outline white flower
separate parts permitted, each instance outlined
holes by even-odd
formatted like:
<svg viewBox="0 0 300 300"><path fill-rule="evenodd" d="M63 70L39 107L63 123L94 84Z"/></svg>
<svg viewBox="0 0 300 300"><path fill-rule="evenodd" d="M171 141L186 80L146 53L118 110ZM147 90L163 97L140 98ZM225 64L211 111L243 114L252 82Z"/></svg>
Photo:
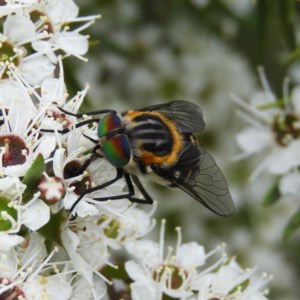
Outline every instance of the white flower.
<svg viewBox="0 0 300 300"><path fill-rule="evenodd" d="M31 9L32 12L36 12L40 15L35 24L37 30L49 32L50 38L46 40L38 40L33 42L32 45L35 50L46 55L54 62L56 62L56 56L54 52L60 49L64 51L68 55L72 55L84 60L83 55L88 51L88 36L79 33L94 23L95 19L100 16L78 17L79 9L73 0L46 0L42 1L38 1ZM82 23L84 24L72 30L69 27L77 23Z"/></svg>
<svg viewBox="0 0 300 300"><path fill-rule="evenodd" d="M47 224L50 219L50 213L49 206L45 204L42 200L34 198L23 207L23 211L21 220L24 225L33 231L37 230L46 224Z"/></svg>
<svg viewBox="0 0 300 300"><path fill-rule="evenodd" d="M257 279L255 274L256 270L243 270L233 258L228 258L224 251L224 246L218 247L209 253L205 253L203 246L193 242L181 244L181 234L178 228L178 239L176 247L176 251L174 255L172 247L168 247L168 252L164 255L164 220L161 229L160 241L159 245L147 240L142 240L127 244L126 247L130 254L137 258L137 262L132 260L125 263L125 267L127 272L133 281L131 285L132 297L133 300L141 300L145 298L152 300L158 300L163 299L164 294L177 299L196 299L201 300L214 299L233 300L238 299L242 300L266 299L264 295L266 284L270 281L271 277L264 274L261 278ZM219 258L214 262L216 256Z"/></svg>
<svg viewBox="0 0 300 300"><path fill-rule="evenodd" d="M1 105L1 109L3 121L0 127L0 170L1 174L9 176L24 176L38 154L42 154L45 160L47 159L55 147L55 137L44 136L40 137L37 131L33 127L40 116L35 107L34 107L25 87L21 85L16 85L15 89L11 91L11 102L7 103L5 102Z"/></svg>
<svg viewBox="0 0 300 300"><path fill-rule="evenodd" d="M126 248L130 254L137 258L139 262L131 261L125 263L126 270L134 282L131 286L133 300L143 299L148 292L149 296L146 299L153 300L157 300L162 299L163 294L176 298L184 299L193 295L194 291L193 281L197 279L198 272L198 268L203 266L206 262L206 259L212 254L206 254L203 247L194 242L185 244L181 244L181 232L178 228L178 240L175 254L173 254L173 248L169 247L165 256L164 251L164 234L165 226L163 220L161 228L160 241L159 245L147 240L142 240L126 244ZM225 256L220 259L213 268L215 268L225 262Z"/></svg>
<svg viewBox="0 0 300 300"><path fill-rule="evenodd" d="M93 122L92 127L87 126L82 126L78 129L74 129L78 121L76 117L64 113L58 108L62 108L71 113L77 113L80 106L89 87L88 85L80 92L66 103L67 92L66 94L63 79L62 71L58 79L47 79L42 84L41 96L39 100L40 105L49 116L40 119L41 127L46 130L52 130L55 132L43 133L43 137L56 137L56 143L58 147L49 160L53 166L53 173L55 177L50 180L58 180L63 184L65 193L57 191L57 193L64 194L63 200L63 204L66 209L70 209L75 201L79 198L86 188L95 187L111 179L115 176L115 169L108 163L101 159L96 159L89 164L85 170L81 171L83 164L91 158L91 152L96 145L83 135L85 135L94 139L98 139L96 132L97 123L87 116L82 119ZM108 206L104 203L100 203L92 199L96 197L104 197L121 193L125 185L124 181L120 180L114 184L91 194L85 195L75 208L74 213L77 213L79 217L98 214L98 210L95 204L100 204L97 206ZM58 133L60 130L69 129L71 131L67 134ZM129 205L127 200L125 207Z"/></svg>
<svg viewBox="0 0 300 300"><path fill-rule="evenodd" d="M45 297L50 300L58 299L61 300L65 300L70 299L71 291L71 285L63 274L60 274L55 264L49 263L57 249L56 249L47 256L45 248L42 239L36 235L31 235L29 239L29 246L24 250L19 249L19 251L12 249L9 251L1 251L0 258L0 276L1 280L0 285L0 295L4 295L5 299L11 296L21 299L30 299L35 300L42 299ZM47 275L47 270L51 270L55 275Z"/></svg>
<svg viewBox="0 0 300 300"><path fill-rule="evenodd" d="M24 47L28 44L34 41L45 38L47 36L43 33L40 34L35 31L35 27L32 21L27 17L23 15L9 15L4 22L3 27L3 32L0 36L1 47L0 50L1 54L0 73L2 80L10 77L20 79L32 85L39 84L44 78L53 76L54 67L48 58L44 55L34 53L27 55L27 52Z"/></svg>
<svg viewBox="0 0 300 300"><path fill-rule="evenodd" d="M217 299L232 300L236 299L243 300L263 300L267 299L264 295L265 291L264 291L266 284L270 281L271 277L264 274L259 280L254 276L256 270L243 270L234 259L230 259L229 263L223 265L215 271L198 277L198 278L194 283L194 288L199 289L198 300Z"/></svg>
<svg viewBox="0 0 300 300"><path fill-rule="evenodd" d="M35 3L37 1L35 0L5 0L5 4L2 4L0 7L0 17L3 17L9 15L13 13L20 13L25 9L31 7L31 5Z"/></svg>
<svg viewBox="0 0 300 300"><path fill-rule="evenodd" d="M90 157L91 153L85 154L85 152L90 152L94 145L91 145L90 141L83 136L81 130L77 129L71 131L67 136L57 136L60 140L59 144L64 145L65 148L60 148L56 149L52 159L48 160L53 163L53 172L56 179L57 179L63 184L65 193L62 200L64 208L70 209L73 204L87 188L98 185L107 180L107 175L112 174L112 166L108 168L109 172L105 172L108 163L103 162L103 160L97 160L89 165L86 170L81 171L84 164ZM96 201L92 202L92 198L100 193L105 196L107 191L113 190L112 191L117 192L116 186L112 187L109 187L93 194L94 195L88 194L81 199L74 211L80 218L89 215L95 215L100 213L95 205ZM97 171L96 173L92 170L93 166ZM102 170L100 177L98 174L99 170ZM122 187L125 186L123 182Z"/></svg>
<svg viewBox="0 0 300 300"><path fill-rule="evenodd" d="M70 209L73 204L90 184L90 178L88 172L80 172L82 165L80 158L84 158L83 153L86 149L82 147L78 147L77 151L72 152L68 152L64 149L57 149L54 154L52 161L55 178L62 182L65 193L63 199L62 197L63 204L66 209ZM94 205L90 204L83 200L79 202L76 212L78 212L78 216L82 217L86 215L92 214L96 214L98 212Z"/></svg>
<svg viewBox="0 0 300 300"><path fill-rule="evenodd" d="M144 236L152 230L155 224L153 219L151 223L151 217L155 210L156 206L153 206L153 209L148 213L147 213L140 209L138 209L133 205L128 207L129 204L125 202L122 208L122 202L119 208L115 207L110 206L110 210L107 211L108 205L103 206L99 206L99 210L103 212L98 219L97 223L102 230L107 244L111 247L118 250L121 246L136 240Z"/></svg>
<svg viewBox="0 0 300 300"><path fill-rule="evenodd" d="M109 255L104 241L95 224L85 222L84 227L76 226L78 227L73 226L76 232L74 232L67 228L62 234L62 238L63 244L67 252L74 270L78 273L79 278L76 284L77 288L84 286L84 290L88 289L89 293L94 294L102 294L105 289L104 284L105 282L110 283L99 271L101 267L107 264ZM75 289L75 291L79 289Z"/></svg>
<svg viewBox="0 0 300 300"><path fill-rule="evenodd" d="M95 275L93 277L93 283L94 285L91 289L91 286L83 277L79 276L74 279L72 283L72 294L70 298L70 299L74 300L91 299L101 299L105 297L106 293L106 285L103 280Z"/></svg>
<svg viewBox="0 0 300 300"><path fill-rule="evenodd" d="M20 230L21 224L21 220L20 222L21 217L20 210L22 195L26 188L25 184L22 184L19 178L13 177L5 177L0 179L0 184L1 206L1 214L0 218L1 222L1 233L16 233Z"/></svg>
<svg viewBox="0 0 300 300"><path fill-rule="evenodd" d="M0 251L2 251L9 252L10 250L11 249L24 241L24 238L20 236L16 235L10 235L1 233L0 236Z"/></svg>
<svg viewBox="0 0 300 300"><path fill-rule="evenodd" d="M2 224L2 232L7 234L12 233L18 233L22 225L23 225L32 230L37 230L48 222L50 217L50 213L49 208L42 200L38 199L37 195L27 203L22 204L22 195L27 187L16 177L5 177L0 179L0 193L2 206L1 209L1 215L0 219Z"/></svg>
<svg viewBox="0 0 300 300"><path fill-rule="evenodd" d="M257 176L262 170L266 168L273 174L283 174L300 165L300 109L300 99L297 88L293 91L292 101L288 103L289 96L286 91L288 87L284 86L284 100L280 101L276 99L269 86L262 69L259 69L261 80L264 88L264 92L260 92L254 96L249 104L236 97L234 99L248 114L241 111L238 113L251 125L237 135L237 141L243 152L236 158L244 158L257 152L268 151L266 159L258 167L253 173L252 177Z"/></svg>
<svg viewBox="0 0 300 300"><path fill-rule="evenodd" d="M292 195L296 197L298 197L300 193L300 173L298 172L295 172L284 175L281 179L279 185L279 187L281 194L286 195Z"/></svg>

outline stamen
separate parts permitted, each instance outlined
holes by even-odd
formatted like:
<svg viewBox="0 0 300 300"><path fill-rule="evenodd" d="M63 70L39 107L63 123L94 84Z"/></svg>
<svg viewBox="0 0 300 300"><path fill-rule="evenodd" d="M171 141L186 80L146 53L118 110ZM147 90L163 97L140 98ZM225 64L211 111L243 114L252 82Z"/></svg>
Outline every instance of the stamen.
<svg viewBox="0 0 300 300"><path fill-rule="evenodd" d="M89 27L96 22L95 21L94 19L80 26L73 31L74 32L78 33L84 30Z"/></svg>
<svg viewBox="0 0 300 300"><path fill-rule="evenodd" d="M83 16L77 17L73 19L69 19L68 22L70 23L83 22L92 21L96 19L99 19L103 16L99 15L94 15L96 16Z"/></svg>
<svg viewBox="0 0 300 300"><path fill-rule="evenodd" d="M176 252L176 261L178 261L178 257L179 249L182 243L182 232L181 227L176 227L175 229L177 232L177 237Z"/></svg>
<svg viewBox="0 0 300 300"><path fill-rule="evenodd" d="M260 163L254 170L251 174L249 178L250 181L254 181L269 165L273 158L272 156L270 157L269 157Z"/></svg>
<svg viewBox="0 0 300 300"><path fill-rule="evenodd" d="M11 228L12 230L16 228L17 226L17 224L15 220L11 215L6 212L8 211L1 211L0 214L1 214L1 218L4 220L8 220L11 224Z"/></svg>
<svg viewBox="0 0 300 300"><path fill-rule="evenodd" d="M239 117L250 125L259 129L263 129L266 127L261 123L268 125L269 123L267 119L261 120L262 123L258 122L256 119L248 115L240 110L237 110L236 113L238 117Z"/></svg>
<svg viewBox="0 0 300 300"><path fill-rule="evenodd" d="M174 247L168 246L168 250L166 255L164 261L169 262L172 260L171 257L172 254L174 249L172 248ZM161 262L163 262L162 260Z"/></svg>
<svg viewBox="0 0 300 300"><path fill-rule="evenodd" d="M251 106L244 101L239 97L234 94L232 94L231 97L233 100L235 102L240 106L250 113L252 114L263 121L264 123L265 119L265 116L261 116L263 115L256 109L252 106Z"/></svg>
<svg viewBox="0 0 300 300"><path fill-rule="evenodd" d="M269 85L264 69L262 66L259 66L258 69L259 77L264 90L266 95L268 99L269 100L273 102L274 101L273 97L270 96L274 94L273 93Z"/></svg>
<svg viewBox="0 0 300 300"><path fill-rule="evenodd" d="M44 31L45 32L42 32L36 35L34 38L32 37L26 40L26 39L23 40L18 43L15 43L15 46L18 47L19 47L28 43L31 43L38 40L42 40L46 38L49 38L49 33L48 33ZM28 56L27 57L27 58L31 56L34 57L35 57L36 54L39 54L37 52L32 55ZM41 54L37 55L40 56L40 55Z"/></svg>
<svg viewBox="0 0 300 300"><path fill-rule="evenodd" d="M54 254L58 252L58 248L56 246L54 249L46 258L38 267L35 271L36 272L32 273L31 278L33 278L39 274L39 273L50 260L54 255Z"/></svg>
<svg viewBox="0 0 300 300"><path fill-rule="evenodd" d="M3 158L7 160L10 158L9 146L11 142L8 138L5 138L4 141L4 151Z"/></svg>
<svg viewBox="0 0 300 300"><path fill-rule="evenodd" d="M161 224L160 236L159 241L159 261L162 262L163 262L164 243L164 238L165 228L166 220L164 219L162 219Z"/></svg>
<svg viewBox="0 0 300 300"><path fill-rule="evenodd" d="M223 264L226 260L227 259L227 255L224 253L223 253L221 258L219 260L209 267L202 272L197 275L200 277L202 277L207 274L211 272L212 271L213 271Z"/></svg>

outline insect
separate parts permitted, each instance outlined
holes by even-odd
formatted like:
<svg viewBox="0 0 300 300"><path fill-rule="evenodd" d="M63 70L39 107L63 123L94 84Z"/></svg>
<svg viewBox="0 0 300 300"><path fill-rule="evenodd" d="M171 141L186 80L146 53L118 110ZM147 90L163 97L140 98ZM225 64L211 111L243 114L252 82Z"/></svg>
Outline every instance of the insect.
<svg viewBox="0 0 300 300"><path fill-rule="evenodd" d="M231 215L234 211L234 204L228 188L226 180L212 156L205 151L197 142L194 133L202 131L205 127L202 110L196 104L182 100L150 106L140 109L126 111L119 115L115 110L103 110L82 114L73 114L60 108L61 112L81 118L85 115L98 115L105 114L102 118L93 120L98 122L97 133L99 139L88 138L95 143L95 147L108 162L116 168L116 177L101 185L86 189L71 207L70 213L84 196L106 187L123 178L124 178L128 188L128 193L109 197L92 198L97 201L115 200L126 198L135 203L152 204L153 200L141 183L138 176L143 175L150 176L163 185L179 188L218 215L225 216ZM83 120L75 126L79 127L87 124L92 120ZM143 199L135 197L135 187L141 192ZM61 130L62 134L69 130Z"/></svg>

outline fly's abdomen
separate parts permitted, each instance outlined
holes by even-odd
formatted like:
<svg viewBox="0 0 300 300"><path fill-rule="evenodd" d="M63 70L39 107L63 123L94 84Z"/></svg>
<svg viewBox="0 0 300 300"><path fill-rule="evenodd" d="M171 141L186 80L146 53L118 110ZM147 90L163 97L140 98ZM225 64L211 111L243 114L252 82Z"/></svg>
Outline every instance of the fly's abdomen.
<svg viewBox="0 0 300 300"><path fill-rule="evenodd" d="M131 117L129 111L128 113L131 118L130 127L127 133L131 144L136 154L135 159L144 164L145 165L160 164L167 164L174 163L176 160L178 149L181 143L181 137L175 125L157 113L133 112Z"/></svg>
<svg viewBox="0 0 300 300"><path fill-rule="evenodd" d="M134 119L135 125L132 129L129 136L134 143L138 143L141 149L152 153L158 156L164 156L168 154L172 151L173 140L169 128L157 117L146 114L142 115Z"/></svg>

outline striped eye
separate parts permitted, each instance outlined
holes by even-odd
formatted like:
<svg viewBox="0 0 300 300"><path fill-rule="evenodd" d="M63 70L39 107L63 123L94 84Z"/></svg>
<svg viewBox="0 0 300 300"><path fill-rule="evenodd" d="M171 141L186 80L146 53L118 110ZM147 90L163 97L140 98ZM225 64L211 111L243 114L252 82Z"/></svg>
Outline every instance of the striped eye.
<svg viewBox="0 0 300 300"><path fill-rule="evenodd" d="M98 128L97 134L98 132L98 137L101 138L105 136L106 134L115 129L120 128L122 126L120 117L116 114L114 113L110 113L106 115L99 121Z"/></svg>
<svg viewBox="0 0 300 300"><path fill-rule="evenodd" d="M105 141L102 147L102 150L105 157L108 161L110 163L115 167L118 168L122 168L128 164L130 160L131 153L130 149L130 145L127 136L123 134L119 134Z"/></svg>

